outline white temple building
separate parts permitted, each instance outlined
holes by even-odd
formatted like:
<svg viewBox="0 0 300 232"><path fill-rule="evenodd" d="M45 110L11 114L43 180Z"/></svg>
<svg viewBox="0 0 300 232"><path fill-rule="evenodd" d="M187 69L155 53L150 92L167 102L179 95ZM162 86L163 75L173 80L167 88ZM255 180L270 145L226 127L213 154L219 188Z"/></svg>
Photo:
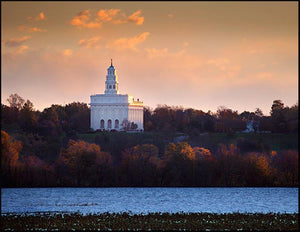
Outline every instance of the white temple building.
<svg viewBox="0 0 300 232"><path fill-rule="evenodd" d="M119 94L119 85L117 76L116 71L113 65L111 59L111 64L107 71L106 79L105 84L105 90L104 94L96 94L90 96L91 100L90 104L91 108L91 128L95 130L108 130L125 131L130 130L143 131L143 102L138 99L136 101L131 95L125 94Z"/></svg>

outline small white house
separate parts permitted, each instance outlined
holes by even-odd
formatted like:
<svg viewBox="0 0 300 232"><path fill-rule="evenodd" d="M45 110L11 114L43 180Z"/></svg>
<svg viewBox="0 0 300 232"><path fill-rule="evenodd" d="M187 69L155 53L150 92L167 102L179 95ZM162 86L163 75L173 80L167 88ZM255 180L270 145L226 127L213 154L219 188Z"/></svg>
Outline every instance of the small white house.
<svg viewBox="0 0 300 232"><path fill-rule="evenodd" d="M143 102L138 99L136 101L133 96L126 94L119 94L119 86L118 80L115 69L111 60L111 64L107 71L106 79L105 84L105 90L104 94L96 94L90 96L91 100L90 104L91 108L91 123L90 127L95 130L101 129L102 130L114 130L118 131L132 129L140 131L144 131L143 124ZM131 127L132 124L137 124L137 129L135 125L135 127Z"/></svg>
<svg viewBox="0 0 300 232"><path fill-rule="evenodd" d="M257 122L253 120L249 121L246 121L246 128L243 132L242 130L243 133L258 132L258 122Z"/></svg>

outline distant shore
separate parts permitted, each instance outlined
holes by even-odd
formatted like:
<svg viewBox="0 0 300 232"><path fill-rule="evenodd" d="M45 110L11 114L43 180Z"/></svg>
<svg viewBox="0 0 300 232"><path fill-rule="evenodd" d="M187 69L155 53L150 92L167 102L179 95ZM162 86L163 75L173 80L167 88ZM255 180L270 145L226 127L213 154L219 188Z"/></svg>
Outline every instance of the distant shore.
<svg viewBox="0 0 300 232"><path fill-rule="evenodd" d="M83 215L79 213L50 213L27 213L20 215L12 213L5 214L1 214L1 231L16 231L39 230L55 230L59 231L84 230L104 231L119 230L177 230L200 231L207 231L216 230L220 231L231 230L236 230L285 231L298 231L299 228L298 213L289 214L285 213L270 213L266 214L258 213L234 213L226 214L204 213L173 213L175 214L163 213L135 214L125 213L111 213L91 214Z"/></svg>

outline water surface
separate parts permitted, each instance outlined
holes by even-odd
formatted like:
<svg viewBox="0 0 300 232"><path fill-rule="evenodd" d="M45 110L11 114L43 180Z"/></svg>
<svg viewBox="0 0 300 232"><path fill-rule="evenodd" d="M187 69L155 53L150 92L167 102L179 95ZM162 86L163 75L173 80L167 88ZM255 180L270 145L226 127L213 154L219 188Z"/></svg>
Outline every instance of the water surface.
<svg viewBox="0 0 300 232"><path fill-rule="evenodd" d="M5 188L1 190L1 212L4 213L12 212L16 213L35 212L79 212L84 214L88 213L119 212L143 213L156 212L167 212L171 213L182 212L199 212L222 213L244 212L253 213L267 213L271 212L276 213L298 213L298 188Z"/></svg>

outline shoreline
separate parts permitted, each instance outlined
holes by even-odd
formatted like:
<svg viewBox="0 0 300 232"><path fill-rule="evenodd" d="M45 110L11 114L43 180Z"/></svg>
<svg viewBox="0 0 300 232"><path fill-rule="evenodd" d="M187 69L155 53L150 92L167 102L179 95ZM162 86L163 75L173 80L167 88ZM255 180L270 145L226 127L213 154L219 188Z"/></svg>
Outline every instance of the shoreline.
<svg viewBox="0 0 300 232"><path fill-rule="evenodd" d="M1 213L1 231L48 230L57 230L61 231L70 230L99 230L103 231L118 230L188 230L192 231L231 230L237 230L286 231L298 231L299 227L299 220L298 222L299 213L227 213L223 214L211 213L158 213L134 214L126 212L122 213L108 213L88 214L60 212L41 212L37 213L25 213L21 215L14 213Z"/></svg>

